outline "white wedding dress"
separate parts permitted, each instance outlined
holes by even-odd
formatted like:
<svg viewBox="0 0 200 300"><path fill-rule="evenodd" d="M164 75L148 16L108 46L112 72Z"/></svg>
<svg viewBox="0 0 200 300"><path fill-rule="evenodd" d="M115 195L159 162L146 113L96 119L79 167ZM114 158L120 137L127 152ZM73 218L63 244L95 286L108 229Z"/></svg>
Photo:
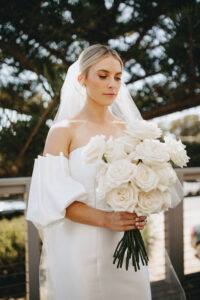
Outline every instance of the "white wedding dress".
<svg viewBox="0 0 200 300"><path fill-rule="evenodd" d="M43 253L45 258L48 284L48 297L43 300L55 300L151 300L151 292L148 267L141 264L141 269L135 273L131 263L127 272L123 263L123 268L117 268L117 264L113 264L113 254L116 247L123 235L123 233L100 227L77 223L65 218L65 209L74 201L81 201L92 207L104 210L111 210L102 203L98 203L95 198L95 175L97 168L97 164L85 164L81 156L81 154L85 146L72 150L68 159L61 154L58 156L48 155L45 157L39 156L35 161L31 184L27 214L27 219L33 222L40 231L43 239Z"/></svg>

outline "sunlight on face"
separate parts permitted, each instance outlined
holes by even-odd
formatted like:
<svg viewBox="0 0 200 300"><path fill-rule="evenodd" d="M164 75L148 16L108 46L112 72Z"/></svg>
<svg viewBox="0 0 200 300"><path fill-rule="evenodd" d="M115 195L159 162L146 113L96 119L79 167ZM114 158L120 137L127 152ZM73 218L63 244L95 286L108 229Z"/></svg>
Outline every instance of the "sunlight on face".
<svg viewBox="0 0 200 300"><path fill-rule="evenodd" d="M122 69L120 62L112 56L102 58L102 59L90 67L86 78L84 82L86 89L88 99L94 101L99 104L104 106L108 106L112 104L117 95L121 85L121 81Z"/></svg>

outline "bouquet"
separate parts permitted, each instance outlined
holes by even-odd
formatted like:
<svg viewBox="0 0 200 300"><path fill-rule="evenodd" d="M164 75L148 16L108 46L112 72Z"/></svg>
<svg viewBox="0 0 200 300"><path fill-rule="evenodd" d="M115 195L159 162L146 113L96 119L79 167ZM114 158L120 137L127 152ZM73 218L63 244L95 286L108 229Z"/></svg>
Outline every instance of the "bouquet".
<svg viewBox="0 0 200 300"><path fill-rule="evenodd" d="M134 122L127 124L124 131L125 135L117 138L110 137L106 142L105 135L97 135L91 138L90 142L86 146L82 154L85 163L94 163L98 162L98 169L96 175L96 199L105 203L115 211L121 211L134 212L139 216L145 216L167 210L171 205L171 190L176 181L176 174L171 163L179 167L185 166L189 160L185 148L181 141L170 137L161 137L162 133L161 129L153 122L142 120L135 120ZM122 266L125 255L126 253L126 270L128 270L130 258L136 272L140 268L140 258L143 265L148 265L148 257L141 234L139 229L125 231L122 238L119 242L114 253L113 263L117 262L117 268Z"/></svg>

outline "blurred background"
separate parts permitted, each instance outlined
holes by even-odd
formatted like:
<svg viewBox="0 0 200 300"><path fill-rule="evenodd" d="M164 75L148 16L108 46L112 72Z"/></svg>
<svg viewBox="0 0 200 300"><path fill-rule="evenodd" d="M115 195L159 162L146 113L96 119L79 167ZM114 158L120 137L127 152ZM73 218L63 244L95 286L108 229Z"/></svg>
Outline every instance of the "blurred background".
<svg viewBox="0 0 200 300"><path fill-rule="evenodd" d="M177 171L184 186L184 201L169 215L159 215L150 222L149 228L144 234L150 247L156 251L161 244L166 246L188 299L200 299L200 75L200 0L167 0L163 1L135 0L120 1L116 0L44 0L0 0L0 6L0 299L29 299L37 300L38 294L31 295L32 291L37 289L37 271L32 272L35 282L32 289L30 271L31 259L38 264L37 250L38 237L31 225L24 222L24 214L34 160L38 154L42 154L46 136L59 105L60 92L68 67L73 63L84 48L95 43L106 44L117 50L122 57L125 67L123 78L127 84L132 96L144 119L153 120L162 128L165 135L173 135L185 144L190 160L187 168ZM154 259L158 264L157 272L151 277L152 282L160 282L166 275L164 254L160 254L161 260ZM172 227L168 226L170 220L170 225L179 228L178 235L174 237ZM30 254L30 247L36 247L35 254ZM153 299L164 299L156 293ZM162 226L153 230L157 221ZM30 240L35 242L30 246Z"/></svg>

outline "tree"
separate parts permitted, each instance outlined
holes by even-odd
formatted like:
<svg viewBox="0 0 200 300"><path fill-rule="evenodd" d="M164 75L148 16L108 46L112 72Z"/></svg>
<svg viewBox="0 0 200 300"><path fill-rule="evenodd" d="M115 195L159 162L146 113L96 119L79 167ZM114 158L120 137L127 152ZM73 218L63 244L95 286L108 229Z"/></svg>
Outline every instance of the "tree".
<svg viewBox="0 0 200 300"><path fill-rule="evenodd" d="M124 61L125 68L129 73L127 81L134 99L146 119L194 106L200 104L199 87L199 28L200 3L196 0L191 0L189 4L186 0L178 1L170 0L166 1L130 0L123 1L115 0L96 1L90 0L49 0L45 1L39 0L26 1L22 0L2 0L0 11L1 24L0 29L0 68L1 72L0 95L0 107L10 109L30 116L37 117L39 123L35 124L34 134L26 135L26 142L19 151L15 164L20 165L29 146L43 122L49 118L53 118L58 107L59 93L67 68L77 57L83 48L94 43L109 44L120 53ZM142 87L136 90L136 85L142 81Z"/></svg>
<svg viewBox="0 0 200 300"><path fill-rule="evenodd" d="M171 122L170 126L169 131L174 134L177 138L182 140L186 147L187 153L190 158L188 165L188 167L195 167L200 166L200 120L198 115L187 115L183 117L178 119Z"/></svg>
<svg viewBox="0 0 200 300"><path fill-rule="evenodd" d="M197 138L199 138L200 130L200 120L198 115L187 115L182 118L172 121L170 125L170 132L183 139L186 137L192 137L194 141Z"/></svg>
<svg viewBox="0 0 200 300"><path fill-rule="evenodd" d="M23 146L26 142L27 138L32 132L39 120L38 116L33 116L30 121L19 121L15 123L11 123L9 127L2 128L0 136L0 143L1 147L0 152L0 177L26 176L30 176L31 174L33 164L33 160L38 154L42 154L42 150L44 146L45 138L49 129L49 128L44 122L41 126L37 134L33 138L32 142L26 152L26 158L16 162L16 158L19 154Z"/></svg>

